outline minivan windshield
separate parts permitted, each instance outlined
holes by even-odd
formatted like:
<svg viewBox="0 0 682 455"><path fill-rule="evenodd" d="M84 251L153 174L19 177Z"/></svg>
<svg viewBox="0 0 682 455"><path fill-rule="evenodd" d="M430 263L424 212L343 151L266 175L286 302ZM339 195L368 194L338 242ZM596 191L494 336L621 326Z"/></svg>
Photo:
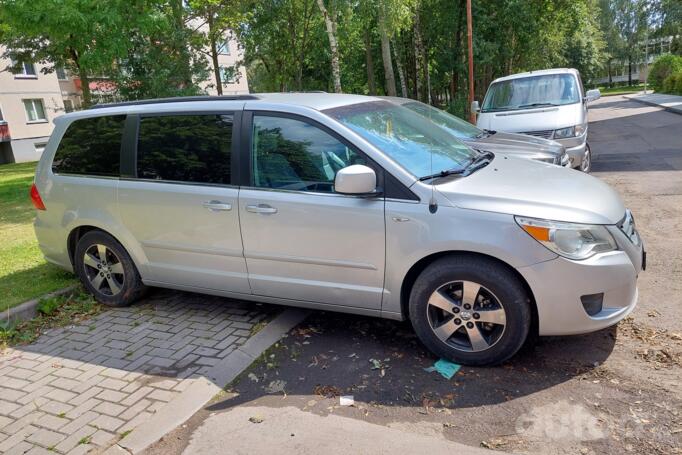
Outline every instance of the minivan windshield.
<svg viewBox="0 0 682 455"><path fill-rule="evenodd" d="M502 81L491 84L485 97L481 111L486 112L535 108L539 107L564 105L580 102L580 93L577 81L573 74L547 74L520 78Z"/></svg>
<svg viewBox="0 0 682 455"><path fill-rule="evenodd" d="M407 108L418 113L445 128L458 138L465 140L470 140L482 137L486 133L468 122L457 117L447 112L418 101L411 101L401 105Z"/></svg>
<svg viewBox="0 0 682 455"><path fill-rule="evenodd" d="M446 171L463 169L475 160L479 153L463 144L453 133L414 111L387 101L373 101L329 109L323 112L354 131L418 178Z"/></svg>

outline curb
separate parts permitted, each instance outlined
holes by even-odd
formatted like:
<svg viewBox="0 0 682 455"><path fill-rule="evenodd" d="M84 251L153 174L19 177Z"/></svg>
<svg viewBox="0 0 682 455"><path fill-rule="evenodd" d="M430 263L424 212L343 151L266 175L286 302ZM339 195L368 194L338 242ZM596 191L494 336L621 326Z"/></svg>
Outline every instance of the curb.
<svg viewBox="0 0 682 455"><path fill-rule="evenodd" d="M189 387L178 396L163 407L148 420L137 427L117 443L104 452L104 455L137 454L156 442L168 433L185 422L247 368L264 352L290 330L303 321L308 315L310 311L294 308L289 308L282 312L264 328L208 371L207 376L195 379Z"/></svg>
<svg viewBox="0 0 682 455"><path fill-rule="evenodd" d="M631 95L623 95L626 99L650 106L658 107L664 110L675 114L682 115L682 107L676 107L666 106L653 102L637 98Z"/></svg>
<svg viewBox="0 0 682 455"><path fill-rule="evenodd" d="M11 321L16 322L28 320L34 318L37 314L37 307L40 301L44 299L64 295L76 289L78 285L74 285L69 287L49 293L28 301L4 311L0 315L0 321L4 322L7 321Z"/></svg>

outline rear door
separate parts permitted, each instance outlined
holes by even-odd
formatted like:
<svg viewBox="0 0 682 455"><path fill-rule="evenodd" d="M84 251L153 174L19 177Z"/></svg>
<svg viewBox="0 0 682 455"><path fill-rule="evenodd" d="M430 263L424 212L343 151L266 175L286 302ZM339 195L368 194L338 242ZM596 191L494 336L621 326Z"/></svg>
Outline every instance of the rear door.
<svg viewBox="0 0 682 455"><path fill-rule="evenodd" d="M127 135L128 145L136 151L136 156L122 167L129 167L120 181L118 193L121 216L124 224L137 240L147 259L144 276L145 281L187 287L244 293L250 293L240 232L238 213L238 186L233 185L238 143L237 127L241 113L239 103L234 109L207 113L176 113L157 115L132 116L128 123L137 133Z"/></svg>
<svg viewBox="0 0 682 455"><path fill-rule="evenodd" d="M367 157L329 129L304 117L268 112L244 112L245 128L251 143L247 148L250 159L250 178L240 191L239 212L250 283L254 294L296 300L310 301L355 308L380 310L384 278L385 245L384 198L350 196L335 193L333 183L337 171L351 164L375 165ZM374 167L380 179L382 175L380 168Z"/></svg>

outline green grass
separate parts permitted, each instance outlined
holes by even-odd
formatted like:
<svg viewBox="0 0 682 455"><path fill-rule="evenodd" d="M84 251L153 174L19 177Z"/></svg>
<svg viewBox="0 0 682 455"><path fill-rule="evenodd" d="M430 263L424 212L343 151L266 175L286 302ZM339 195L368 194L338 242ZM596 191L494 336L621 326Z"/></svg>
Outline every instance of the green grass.
<svg viewBox="0 0 682 455"><path fill-rule="evenodd" d="M36 163L21 163L15 164L0 165L0 312L32 298L63 288L76 282L72 275L46 262L39 249L32 225L35 215L35 210L30 202L29 190L33 180Z"/></svg>
<svg viewBox="0 0 682 455"><path fill-rule="evenodd" d="M644 84L638 84L640 85L624 86L615 86L610 88L604 87L598 87L600 91L602 96L617 95L636 93L644 90ZM648 90L652 90L650 84L647 88Z"/></svg>

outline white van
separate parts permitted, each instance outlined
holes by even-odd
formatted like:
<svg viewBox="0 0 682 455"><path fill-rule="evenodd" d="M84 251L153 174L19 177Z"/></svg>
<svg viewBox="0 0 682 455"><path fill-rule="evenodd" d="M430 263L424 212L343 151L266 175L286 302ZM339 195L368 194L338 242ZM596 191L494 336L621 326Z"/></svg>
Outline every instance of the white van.
<svg viewBox="0 0 682 455"><path fill-rule="evenodd" d="M571 166L589 173L591 166L591 153L587 140L588 130L587 103L596 100L601 96L599 90L589 90L586 94L579 73L576 69L559 68L521 73L496 79L490 84L481 107L476 100L472 104L471 110L478 113L477 125L480 129L519 133L555 140L564 145L571 161Z"/></svg>

